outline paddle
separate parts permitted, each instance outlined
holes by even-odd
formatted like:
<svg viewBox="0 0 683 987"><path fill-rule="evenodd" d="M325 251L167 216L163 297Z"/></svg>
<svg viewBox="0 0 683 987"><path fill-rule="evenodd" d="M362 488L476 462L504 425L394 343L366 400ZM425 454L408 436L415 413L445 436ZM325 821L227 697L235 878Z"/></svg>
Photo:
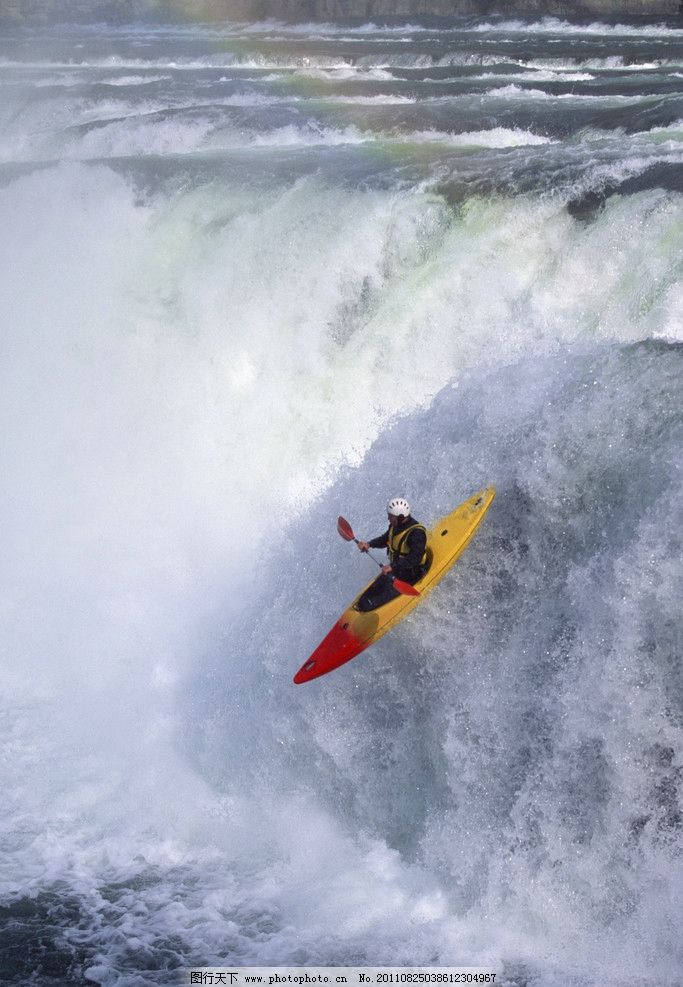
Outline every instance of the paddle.
<svg viewBox="0 0 683 987"><path fill-rule="evenodd" d="M359 541L355 536L350 524L344 518L340 516L337 521L337 529L339 534L347 541L353 541L359 545ZM419 596L420 592L412 585L393 576L392 577L394 588L401 594L412 596ZM384 564L368 551L367 553L382 569Z"/></svg>

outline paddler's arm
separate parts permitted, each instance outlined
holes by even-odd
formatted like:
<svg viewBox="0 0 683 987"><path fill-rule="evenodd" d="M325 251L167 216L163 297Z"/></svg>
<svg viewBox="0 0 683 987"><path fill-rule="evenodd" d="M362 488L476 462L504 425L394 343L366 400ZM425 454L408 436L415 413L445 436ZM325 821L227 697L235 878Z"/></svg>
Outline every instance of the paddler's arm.
<svg viewBox="0 0 683 987"><path fill-rule="evenodd" d="M384 534L369 541L359 541L358 544L359 549L363 552L367 552L371 548L386 548L389 536L389 529Z"/></svg>

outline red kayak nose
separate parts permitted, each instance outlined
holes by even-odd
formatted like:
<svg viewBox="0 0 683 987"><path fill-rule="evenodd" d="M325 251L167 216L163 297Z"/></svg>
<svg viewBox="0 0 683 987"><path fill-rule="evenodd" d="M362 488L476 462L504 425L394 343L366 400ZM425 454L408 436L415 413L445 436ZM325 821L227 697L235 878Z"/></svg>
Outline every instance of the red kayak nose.
<svg viewBox="0 0 683 987"><path fill-rule="evenodd" d="M298 685L325 674L355 657L367 646L365 642L358 640L351 632L347 621L339 621L318 646L307 661L303 664L294 677L293 682Z"/></svg>

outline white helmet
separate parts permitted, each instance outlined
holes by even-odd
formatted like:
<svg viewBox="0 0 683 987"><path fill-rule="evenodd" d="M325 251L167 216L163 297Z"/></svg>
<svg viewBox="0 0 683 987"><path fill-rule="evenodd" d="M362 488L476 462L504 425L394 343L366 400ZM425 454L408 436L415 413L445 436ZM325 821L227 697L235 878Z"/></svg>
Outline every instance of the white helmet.
<svg viewBox="0 0 683 987"><path fill-rule="evenodd" d="M406 499L399 497L391 498L387 505L387 514L398 517L403 516L408 517L410 514L410 506Z"/></svg>

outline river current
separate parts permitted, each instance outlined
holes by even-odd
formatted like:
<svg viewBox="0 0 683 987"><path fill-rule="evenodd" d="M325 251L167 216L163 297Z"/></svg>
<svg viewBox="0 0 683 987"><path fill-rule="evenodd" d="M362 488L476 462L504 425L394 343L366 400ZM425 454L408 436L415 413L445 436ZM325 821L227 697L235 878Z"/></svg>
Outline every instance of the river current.
<svg viewBox="0 0 683 987"><path fill-rule="evenodd" d="M0 403L3 425L0 759L0 982L15 985L165 986L191 965L492 965L508 987L675 987L683 976L682 374L683 370L683 25L492 19L419 24L161 24L56 26L0 33ZM489 483L499 495L463 559L403 625L345 668L301 688L290 679L365 580L372 566L335 534L339 513L365 538L381 533L387 496L406 495L427 525Z"/></svg>

